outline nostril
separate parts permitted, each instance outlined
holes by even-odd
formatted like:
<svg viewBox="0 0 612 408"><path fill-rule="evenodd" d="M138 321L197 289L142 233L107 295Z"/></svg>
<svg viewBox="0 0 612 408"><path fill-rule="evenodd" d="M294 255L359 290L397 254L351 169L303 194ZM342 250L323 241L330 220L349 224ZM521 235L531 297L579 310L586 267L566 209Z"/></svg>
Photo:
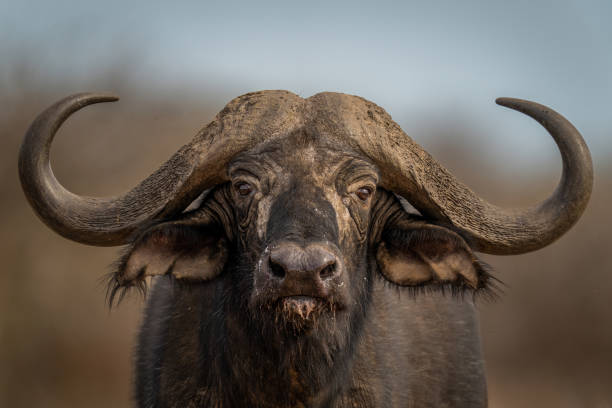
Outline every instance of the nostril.
<svg viewBox="0 0 612 408"><path fill-rule="evenodd" d="M332 262L319 271L319 275L321 279L328 279L334 276L335 275L336 267L336 263Z"/></svg>
<svg viewBox="0 0 612 408"><path fill-rule="evenodd" d="M270 258L269 263L269 265L270 273L274 276L280 279L284 278L286 274L286 272L284 268L279 264L275 262Z"/></svg>

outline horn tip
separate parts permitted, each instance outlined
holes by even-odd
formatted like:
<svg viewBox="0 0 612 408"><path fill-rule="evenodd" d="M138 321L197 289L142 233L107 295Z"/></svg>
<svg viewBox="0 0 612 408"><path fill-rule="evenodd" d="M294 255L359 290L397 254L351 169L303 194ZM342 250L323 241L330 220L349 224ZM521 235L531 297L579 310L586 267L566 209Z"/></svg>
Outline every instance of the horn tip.
<svg viewBox="0 0 612 408"><path fill-rule="evenodd" d="M98 93L88 93L87 95L95 99L100 102L114 102L119 100L120 98L117 94L110 92L102 92Z"/></svg>
<svg viewBox="0 0 612 408"><path fill-rule="evenodd" d="M118 95L110 92L84 92L80 93L74 94L63 99L60 103L75 103L80 107L98 103L113 102L117 101L120 99Z"/></svg>
<svg viewBox="0 0 612 408"><path fill-rule="evenodd" d="M498 105L514 110L527 114L530 116L533 116L527 112L529 111L540 110L548 110L549 108L534 102L527 100L515 98L505 97L499 97L495 101Z"/></svg>
<svg viewBox="0 0 612 408"><path fill-rule="evenodd" d="M507 107L514 106L523 102L521 99L506 97L500 97L495 100L495 101L498 105Z"/></svg>

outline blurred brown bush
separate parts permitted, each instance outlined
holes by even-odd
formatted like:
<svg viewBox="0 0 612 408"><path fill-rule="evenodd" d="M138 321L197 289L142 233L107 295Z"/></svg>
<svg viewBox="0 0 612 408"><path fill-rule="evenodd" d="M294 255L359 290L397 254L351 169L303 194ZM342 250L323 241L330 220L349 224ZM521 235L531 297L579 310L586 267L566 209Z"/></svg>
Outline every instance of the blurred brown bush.
<svg viewBox="0 0 612 408"><path fill-rule="evenodd" d="M50 231L35 216L23 196L17 178L16 162L19 143L32 118L48 105L68 93L61 86L43 89L25 81L0 95L0 138L1 256L3 267L0 276L0 407L130 407L132 353L143 304L142 299L132 298L110 312L104 305L104 285L100 282L117 254L117 249L88 247L67 241ZM483 337L489 380L491 407L553 406L558 407L612 407L612 309L609 305L612 292L611 223L612 179L608 163L596 163L595 189L589 207L580 222L558 242L535 253L510 257L484 257L507 287L498 302L480 304ZM54 171L63 184L76 193L90 195L110 195L124 191L140 181L194 135L228 101L212 98L186 103L131 89L119 80L117 87L125 98L121 103L100 105L78 113L63 127L52 152ZM549 194L558 178L557 169L548 169L520 178L499 171L494 164L496 159L513 160L509 157L486 159L473 153L475 147L463 145L462 133L439 122L436 129L453 137L449 142L424 146L464 181L492 202L510 206L531 204Z"/></svg>

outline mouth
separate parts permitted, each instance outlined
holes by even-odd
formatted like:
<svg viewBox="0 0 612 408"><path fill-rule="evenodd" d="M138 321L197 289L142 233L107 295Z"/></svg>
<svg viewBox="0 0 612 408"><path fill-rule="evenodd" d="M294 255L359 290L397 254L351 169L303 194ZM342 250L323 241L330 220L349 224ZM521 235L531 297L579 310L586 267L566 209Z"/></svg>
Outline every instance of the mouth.
<svg viewBox="0 0 612 408"><path fill-rule="evenodd" d="M283 333L295 336L303 336L320 329L326 331L333 330L346 306L335 297L325 297L301 293L299 294L285 294L274 296L260 296L254 300L258 303L252 303L250 308L253 312L252 321L262 325L264 330L270 329L272 333Z"/></svg>
<svg viewBox="0 0 612 408"><path fill-rule="evenodd" d="M281 309L286 316L291 318L291 320L296 319L307 321L319 314L326 309L328 309L328 302L321 298L302 295L298 295L294 296L288 296L280 299L280 303Z"/></svg>
<svg viewBox="0 0 612 408"><path fill-rule="evenodd" d="M301 335L309 333L317 327L326 322L336 313L337 306L328 299L324 298L304 295L292 295L279 298L276 303L276 316L275 320L278 327L283 327L291 332L295 335Z"/></svg>

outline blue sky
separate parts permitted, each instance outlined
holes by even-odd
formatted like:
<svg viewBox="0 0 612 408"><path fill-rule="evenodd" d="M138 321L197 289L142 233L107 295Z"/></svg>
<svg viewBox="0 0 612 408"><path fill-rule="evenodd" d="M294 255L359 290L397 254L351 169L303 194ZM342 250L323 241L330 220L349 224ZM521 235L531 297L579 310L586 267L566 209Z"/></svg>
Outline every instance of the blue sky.
<svg viewBox="0 0 612 408"><path fill-rule="evenodd" d="M41 83L74 81L75 87L105 86L95 80L119 61L125 61L129 80L165 94L187 93L192 99L212 88L224 101L245 92L262 89L288 89L305 96L326 90L357 94L380 104L419 142L436 137L428 125L443 118L472 125L477 131L473 140L497 155L513 149L518 163L542 162L560 166L550 138L535 124L492 103L497 96L521 97L547 104L567 116L584 134L596 159L604 161L611 155L612 39L612 2L608 0L511 1L351 2L260 2L202 1L198 2L104 1L4 1L0 3L0 85L8 83L12 65L26 57Z"/></svg>

